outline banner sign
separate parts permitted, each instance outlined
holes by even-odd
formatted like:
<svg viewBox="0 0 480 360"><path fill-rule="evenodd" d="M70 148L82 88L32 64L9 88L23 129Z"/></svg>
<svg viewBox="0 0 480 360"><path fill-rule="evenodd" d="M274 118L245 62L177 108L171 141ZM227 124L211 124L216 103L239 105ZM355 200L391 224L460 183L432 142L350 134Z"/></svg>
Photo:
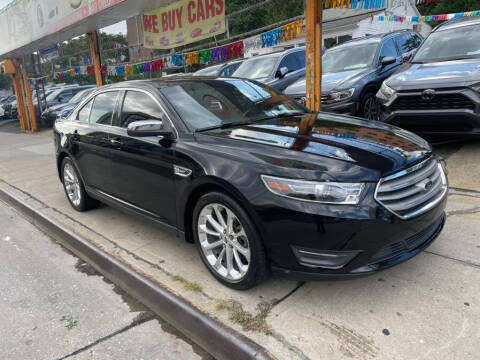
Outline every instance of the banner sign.
<svg viewBox="0 0 480 360"><path fill-rule="evenodd" d="M17 0L12 2L4 8L0 10L0 33L4 35L0 44L0 55L4 54L26 45L34 41L59 31L86 18L126 0Z"/></svg>
<svg viewBox="0 0 480 360"><path fill-rule="evenodd" d="M180 0L166 7L163 7L143 14L143 39L144 47L152 49L167 49L188 44L214 36L225 32L225 0Z"/></svg>

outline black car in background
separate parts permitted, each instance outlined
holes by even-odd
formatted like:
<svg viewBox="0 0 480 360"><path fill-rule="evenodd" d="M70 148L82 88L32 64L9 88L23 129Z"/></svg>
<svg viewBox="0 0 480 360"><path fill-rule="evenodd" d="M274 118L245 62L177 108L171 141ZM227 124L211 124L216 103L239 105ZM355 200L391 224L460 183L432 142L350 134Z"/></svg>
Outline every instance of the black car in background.
<svg viewBox="0 0 480 360"><path fill-rule="evenodd" d="M267 85L278 91L282 91L287 87L305 75L305 68L306 64L305 53L305 47L297 47L285 51L258 56L245 60L231 76L245 78L258 81Z"/></svg>
<svg viewBox="0 0 480 360"><path fill-rule="evenodd" d="M90 85L81 87L79 92L76 93L68 102L64 103L60 103L53 105L49 107L42 113L41 118L41 124L52 127L57 117L67 117L70 113L76 106L80 102L92 92L96 89L94 85Z"/></svg>
<svg viewBox="0 0 480 360"><path fill-rule="evenodd" d="M449 136L480 135L480 18L461 18L444 23L435 28L420 47L408 65L403 69L385 81L377 96L381 106L381 120L407 128L427 137Z"/></svg>
<svg viewBox="0 0 480 360"><path fill-rule="evenodd" d="M412 133L389 125L327 113L311 113L294 101L258 82L235 78L192 78L134 81L102 87L81 102L68 119L56 119L54 132L58 172L70 204L78 211L88 210L101 201L152 221L174 231L179 236L195 242L201 258L211 273L222 283L235 289L246 289L262 281L270 271L302 279L369 274L400 263L416 255L436 238L444 225L447 181L444 171L427 142Z"/></svg>
<svg viewBox="0 0 480 360"><path fill-rule="evenodd" d="M241 64L244 60L235 60L226 63L210 66L199 70L192 74L194 76L211 76L230 77Z"/></svg>
<svg viewBox="0 0 480 360"><path fill-rule="evenodd" d="M419 34L409 31L399 31L387 34L370 36L349 41L329 49L325 53L322 58L322 111L333 112L359 116L372 120L378 120L378 108L375 96L383 81L404 65L404 58L408 57L421 43L422 39ZM286 89L283 93L305 105L306 87L306 81L304 77Z"/></svg>

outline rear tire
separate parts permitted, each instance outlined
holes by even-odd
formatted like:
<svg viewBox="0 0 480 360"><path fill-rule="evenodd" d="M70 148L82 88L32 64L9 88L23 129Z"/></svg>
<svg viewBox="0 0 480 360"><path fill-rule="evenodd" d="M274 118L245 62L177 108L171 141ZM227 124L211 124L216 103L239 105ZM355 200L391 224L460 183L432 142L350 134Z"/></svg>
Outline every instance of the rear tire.
<svg viewBox="0 0 480 360"><path fill-rule="evenodd" d="M208 269L219 282L233 289L242 290L248 289L262 282L267 276L267 262L263 245L255 226L243 208L231 197L221 192L210 192L205 194L198 200L193 213L193 233L196 245L202 260Z"/></svg>
<svg viewBox="0 0 480 360"><path fill-rule="evenodd" d="M370 92L365 94L362 100L361 107L362 115L365 119L370 120L378 121L379 119L379 105L377 101L375 93Z"/></svg>
<svg viewBox="0 0 480 360"><path fill-rule="evenodd" d="M68 200L71 206L76 210L82 212L96 207L100 204L98 201L92 198L87 194L81 177L74 163L69 157L65 157L62 162L61 167L61 176L64 189Z"/></svg>

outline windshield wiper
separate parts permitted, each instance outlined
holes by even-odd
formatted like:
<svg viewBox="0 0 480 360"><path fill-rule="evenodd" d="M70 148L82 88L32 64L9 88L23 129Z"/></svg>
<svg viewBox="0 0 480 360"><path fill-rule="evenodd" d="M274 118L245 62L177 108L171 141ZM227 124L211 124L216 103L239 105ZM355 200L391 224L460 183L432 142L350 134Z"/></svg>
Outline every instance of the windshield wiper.
<svg viewBox="0 0 480 360"><path fill-rule="evenodd" d="M239 126L255 124L260 122L281 118L295 116L302 114L305 114L302 112L297 112L299 113L285 114L281 114L249 121L240 121L227 123L223 123L218 125L210 126L205 128L201 128L194 131L197 133L216 129L224 129Z"/></svg>

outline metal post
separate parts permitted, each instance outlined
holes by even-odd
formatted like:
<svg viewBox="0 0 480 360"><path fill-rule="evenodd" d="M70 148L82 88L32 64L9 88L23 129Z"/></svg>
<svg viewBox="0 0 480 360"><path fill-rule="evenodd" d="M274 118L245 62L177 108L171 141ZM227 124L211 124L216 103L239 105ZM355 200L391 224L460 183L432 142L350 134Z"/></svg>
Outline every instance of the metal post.
<svg viewBox="0 0 480 360"><path fill-rule="evenodd" d="M90 40L90 48L93 61L94 70L96 82L97 86L99 87L103 85L103 81L101 71L101 64L100 51L99 44L98 33L99 32L95 31L87 34Z"/></svg>
<svg viewBox="0 0 480 360"><path fill-rule="evenodd" d="M321 86L322 68L321 64L322 52L322 33L321 29L322 23L322 0L306 0L306 104L309 109L313 111L321 111Z"/></svg>
<svg viewBox="0 0 480 360"><path fill-rule="evenodd" d="M226 24L226 38L228 39L230 38L229 25L229 19L227 16L225 20L226 21L225 26Z"/></svg>
<svg viewBox="0 0 480 360"><path fill-rule="evenodd" d="M28 72L26 67L23 61L20 65L23 82L23 90L25 102L24 104L25 108L26 119L28 123L29 128L32 132L36 132L38 130L37 125L33 102L31 89L29 81L27 72Z"/></svg>

